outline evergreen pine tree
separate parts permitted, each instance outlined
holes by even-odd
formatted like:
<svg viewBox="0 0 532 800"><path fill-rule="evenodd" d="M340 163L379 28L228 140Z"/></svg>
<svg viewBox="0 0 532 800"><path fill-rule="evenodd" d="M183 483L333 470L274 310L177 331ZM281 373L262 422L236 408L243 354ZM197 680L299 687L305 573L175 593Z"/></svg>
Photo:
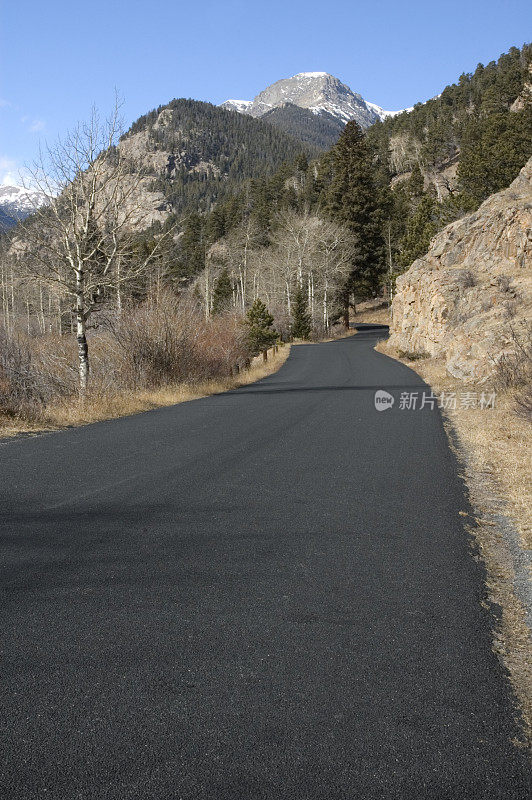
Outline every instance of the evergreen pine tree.
<svg viewBox="0 0 532 800"><path fill-rule="evenodd" d="M420 202L416 210L408 220L406 232L400 243L399 261L402 267L407 268L418 258L425 254L429 247L430 241L437 231L437 203L431 194L426 193Z"/></svg>
<svg viewBox="0 0 532 800"><path fill-rule="evenodd" d="M380 276L384 269L384 243L382 231L382 214L371 151L360 126L352 120L346 126L332 152L334 176L326 197L326 208L333 218L347 227L354 235L357 245L353 261L353 268L346 288L347 296L351 290L364 295L375 293L379 285Z"/></svg>
<svg viewBox="0 0 532 800"><path fill-rule="evenodd" d="M196 213L191 213L187 218L184 224L183 230L183 234L180 239L179 270L179 274L183 276L190 276L198 273L205 267L205 249L204 222L202 217Z"/></svg>
<svg viewBox="0 0 532 800"><path fill-rule="evenodd" d="M215 284L213 294L212 313L216 314L230 309L233 293L233 289L230 276L226 267L222 271Z"/></svg>
<svg viewBox="0 0 532 800"><path fill-rule="evenodd" d="M307 173L309 167L309 163L306 154L301 154L296 160L295 165L296 169L301 172Z"/></svg>
<svg viewBox="0 0 532 800"><path fill-rule="evenodd" d="M416 162L412 169L410 177L407 184L407 188L411 204L415 206L424 194L424 178L418 163Z"/></svg>
<svg viewBox="0 0 532 800"><path fill-rule="evenodd" d="M263 302L258 297L252 306L249 310L243 324L247 327L246 336L247 342L251 355L257 355L262 352L264 352L278 340L278 333L273 329L273 317L269 312Z"/></svg>
<svg viewBox="0 0 532 800"><path fill-rule="evenodd" d="M307 298L303 288L299 286L294 297L292 313L293 319L291 328L292 336L298 339L309 339L311 331L311 320L308 308Z"/></svg>
<svg viewBox="0 0 532 800"><path fill-rule="evenodd" d="M226 226L224 210L223 206L217 206L212 210L207 219L206 226L206 237L209 243L214 243L224 236L226 232Z"/></svg>

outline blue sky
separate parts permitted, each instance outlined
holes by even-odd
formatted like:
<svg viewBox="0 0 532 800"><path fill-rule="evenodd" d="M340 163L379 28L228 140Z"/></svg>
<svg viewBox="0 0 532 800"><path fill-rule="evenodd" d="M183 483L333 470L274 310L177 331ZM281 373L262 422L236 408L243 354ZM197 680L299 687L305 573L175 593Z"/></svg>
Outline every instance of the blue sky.
<svg viewBox="0 0 532 800"><path fill-rule="evenodd" d="M228 98L249 99L271 82L304 71L328 71L368 99L388 109L407 107L437 94L464 71L473 71L478 62L488 63L510 47L532 39L532 3L524 0L461 0L413 2L321 0L270 2L152 0L148 2L113 0L80 3L75 0L3 0L0 27L0 183L14 179L19 168L37 153L40 141L52 141L78 121L87 118L94 103L103 113L111 109L115 86L124 98L123 116L127 124L154 107L176 97L189 97L219 103Z"/></svg>

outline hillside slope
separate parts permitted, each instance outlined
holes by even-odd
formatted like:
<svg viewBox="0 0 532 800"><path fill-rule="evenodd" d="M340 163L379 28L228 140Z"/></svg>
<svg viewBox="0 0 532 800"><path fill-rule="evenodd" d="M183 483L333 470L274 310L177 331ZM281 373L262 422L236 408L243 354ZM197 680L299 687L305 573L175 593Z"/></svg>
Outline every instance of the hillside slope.
<svg viewBox="0 0 532 800"><path fill-rule="evenodd" d="M131 158L132 170L140 168L153 177L152 189L163 194L168 209L175 213L209 211L218 200L231 196L242 183L251 178L258 179L271 175L285 162L292 162L302 153L313 157L318 152L317 148L297 140L264 121L231 112L204 102L180 99L158 108L138 119L121 139L120 146L123 152Z"/></svg>
<svg viewBox="0 0 532 800"><path fill-rule="evenodd" d="M532 45L526 44L521 49L514 47L486 66L479 64L473 73L463 73L455 84L447 86L440 95L422 104L418 103L410 113L403 113L373 125L368 132L368 139L379 152L381 160L395 180L408 176L414 165L420 165L427 181L433 184L440 198L459 189L467 194L473 204L477 205L489 195L508 186L529 157L532 138L532 75Z"/></svg>
<svg viewBox="0 0 532 800"><path fill-rule="evenodd" d="M454 377L481 380L492 373L498 360L514 347L515 333L523 329L532 317L532 157L508 188L488 198L477 211L449 225L435 237L426 256L415 261L407 272L397 279L397 293L394 299L390 344L406 352L445 356L447 369Z"/></svg>
<svg viewBox="0 0 532 800"><path fill-rule="evenodd" d="M285 133L301 141L326 151L335 144L344 126L343 122L328 112L316 114L309 110L301 108L291 103L287 103L281 106L272 109L264 114L261 119L278 128Z"/></svg>

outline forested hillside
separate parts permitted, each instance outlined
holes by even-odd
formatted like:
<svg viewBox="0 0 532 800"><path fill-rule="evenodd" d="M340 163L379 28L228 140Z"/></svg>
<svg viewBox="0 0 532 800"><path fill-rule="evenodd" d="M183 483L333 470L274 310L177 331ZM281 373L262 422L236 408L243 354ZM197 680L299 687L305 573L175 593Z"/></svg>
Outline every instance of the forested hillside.
<svg viewBox="0 0 532 800"><path fill-rule="evenodd" d="M329 149L337 140L346 123L323 110L319 115L290 103L284 105L273 109L264 114L261 119L273 125L288 134L304 142L323 150Z"/></svg>
<svg viewBox="0 0 532 800"><path fill-rule="evenodd" d="M172 211L177 214L187 211L205 212L211 210L214 204L229 196L248 179L269 176L285 162L292 161L301 153L316 155L319 148L301 142L265 122L198 101L179 99L159 107L138 119L121 139L120 146L131 157L133 170L141 167L154 178L153 189L163 193Z"/></svg>
<svg viewBox="0 0 532 800"><path fill-rule="evenodd" d="M462 74L456 83L446 87L439 97L415 106L414 110L375 124L368 132L368 140L378 152L381 161L392 177L407 175L417 164L439 193L460 191L473 205L510 184L526 161L532 148L532 77L530 73L532 45L526 44L521 49L513 48L485 66L479 64L473 74Z"/></svg>

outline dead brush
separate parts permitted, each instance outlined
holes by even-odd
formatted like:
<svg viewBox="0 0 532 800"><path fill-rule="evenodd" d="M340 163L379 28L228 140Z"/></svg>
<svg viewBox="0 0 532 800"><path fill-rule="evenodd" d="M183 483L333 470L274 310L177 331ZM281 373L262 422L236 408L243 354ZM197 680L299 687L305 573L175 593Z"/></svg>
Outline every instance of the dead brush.
<svg viewBox="0 0 532 800"><path fill-rule="evenodd" d="M514 407L518 416L532 422L532 324L527 322L519 332L514 327L510 327L511 337L511 350L503 355L497 362L495 374L496 381L501 390L510 393L514 399Z"/></svg>
<svg viewBox="0 0 532 800"><path fill-rule="evenodd" d="M117 383L125 388L152 388L186 382L192 383L230 375L242 365L248 356L242 331L237 318L230 314L223 314L206 321L195 303L189 298L179 299L169 293L160 298L156 305L148 301L130 312L121 324L112 327L114 346L108 349L119 363Z"/></svg>
<svg viewBox="0 0 532 800"><path fill-rule="evenodd" d="M0 416L14 423L4 423L4 428L20 430L26 423L49 426L78 424L127 414L224 390L260 377L258 367L248 370L251 363L244 330L239 317L230 313L216 315L206 320L193 296L179 297L165 292L138 305L124 309L117 322L115 315L100 315L97 327L89 331L89 379L88 390L81 403L79 394L77 360L75 341L71 335L49 334L31 337L24 334L10 335L0 328Z"/></svg>
<svg viewBox="0 0 532 800"><path fill-rule="evenodd" d="M0 326L0 413L8 417L20 417L33 421L40 419L47 401L54 393L54 387L39 370L29 343L24 337L8 333L4 328Z"/></svg>

